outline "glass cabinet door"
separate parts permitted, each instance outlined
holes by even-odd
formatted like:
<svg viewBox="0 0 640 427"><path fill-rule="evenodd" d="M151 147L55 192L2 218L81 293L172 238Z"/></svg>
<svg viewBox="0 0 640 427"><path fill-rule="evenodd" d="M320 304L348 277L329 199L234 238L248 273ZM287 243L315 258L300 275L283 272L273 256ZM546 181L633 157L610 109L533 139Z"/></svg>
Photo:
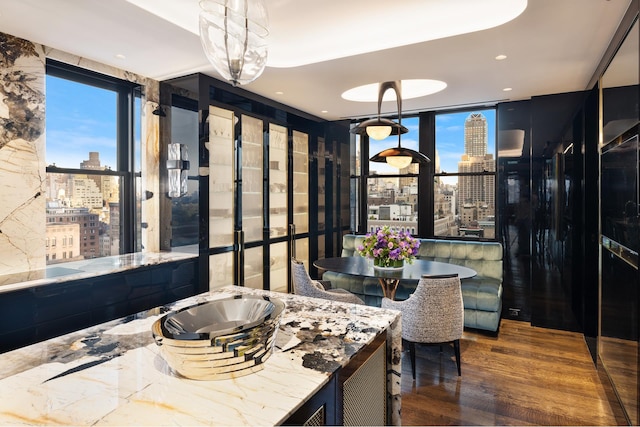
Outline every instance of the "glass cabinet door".
<svg viewBox="0 0 640 427"><path fill-rule="evenodd" d="M293 131L293 219L294 231L296 235L310 232L309 231L309 192L308 152L308 135L298 131ZM298 242L294 242L294 247L296 251L292 255L304 263L308 269L308 246L305 255L302 246L298 252ZM295 240L295 235L290 237Z"/></svg>
<svg viewBox="0 0 640 427"><path fill-rule="evenodd" d="M270 239L276 239L286 237L288 232L288 144L287 129L282 126L270 124L269 129L269 219ZM287 293L288 289L288 243L284 242L270 243L270 290Z"/></svg>
<svg viewBox="0 0 640 427"><path fill-rule="evenodd" d="M318 170L318 191L317 222L318 240L317 244L318 248L318 258L325 258L325 239L324 234L326 230L326 221L325 213L326 209L325 192L326 177L325 156L325 143L324 138L318 137L318 144L317 160Z"/></svg>
<svg viewBox="0 0 640 427"><path fill-rule="evenodd" d="M241 115L241 170L242 230L243 238L241 243L243 254L242 260L243 276L242 284L247 287L263 289L263 250L261 245L245 250L244 245L263 240L263 229L264 225L263 210L263 184L264 180L263 163L263 121L249 116Z"/></svg>
<svg viewBox="0 0 640 427"><path fill-rule="evenodd" d="M209 151L209 244L210 248L217 248L233 246L234 242L234 181L235 177L234 160L234 112L227 110L210 106L208 119L209 125L209 140L206 144ZM233 257L228 253L210 255L210 285L211 289L233 284Z"/></svg>

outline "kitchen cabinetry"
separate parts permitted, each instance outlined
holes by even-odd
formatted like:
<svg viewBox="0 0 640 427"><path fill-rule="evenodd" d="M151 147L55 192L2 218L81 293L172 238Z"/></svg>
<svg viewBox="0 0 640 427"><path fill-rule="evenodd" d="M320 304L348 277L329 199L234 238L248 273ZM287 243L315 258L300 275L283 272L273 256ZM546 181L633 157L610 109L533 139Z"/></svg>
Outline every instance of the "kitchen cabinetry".
<svg viewBox="0 0 640 427"><path fill-rule="evenodd" d="M200 155L199 159L200 265L208 275L209 289L232 285L283 292L290 291L290 257L295 256L314 272L309 262L317 258L336 254L332 244L330 254L325 249L327 242L341 241L341 231L333 223L348 224L349 194L347 177L341 188L348 190L325 197L325 189L339 182L338 168L331 168L333 175L328 174L326 164L338 165L340 156L349 154L349 126L347 122L329 122L200 74L165 81L161 86L161 97L173 103L186 98L197 105L199 120Z"/></svg>

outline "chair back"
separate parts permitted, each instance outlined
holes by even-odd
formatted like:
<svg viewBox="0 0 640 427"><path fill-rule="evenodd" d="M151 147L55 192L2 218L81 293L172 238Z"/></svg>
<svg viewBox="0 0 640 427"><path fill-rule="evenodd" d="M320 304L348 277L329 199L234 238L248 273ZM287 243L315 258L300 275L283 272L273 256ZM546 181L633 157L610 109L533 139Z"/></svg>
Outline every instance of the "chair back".
<svg viewBox="0 0 640 427"><path fill-rule="evenodd" d="M314 290L318 289L314 284L303 263L299 261L292 257L291 262L292 276L293 290L296 295L316 297Z"/></svg>
<svg viewBox="0 0 640 427"><path fill-rule="evenodd" d="M464 310L460 279L456 274L447 276L422 276L413 294L406 300L402 311L403 315L402 319L403 337L410 341L426 343L439 343L453 341L461 338L464 326Z"/></svg>
<svg viewBox="0 0 640 427"><path fill-rule="evenodd" d="M357 296L345 290L341 289L326 291L323 285L311 278L303 263L292 257L291 262L293 289L295 294L303 296L355 304L364 304L364 302Z"/></svg>

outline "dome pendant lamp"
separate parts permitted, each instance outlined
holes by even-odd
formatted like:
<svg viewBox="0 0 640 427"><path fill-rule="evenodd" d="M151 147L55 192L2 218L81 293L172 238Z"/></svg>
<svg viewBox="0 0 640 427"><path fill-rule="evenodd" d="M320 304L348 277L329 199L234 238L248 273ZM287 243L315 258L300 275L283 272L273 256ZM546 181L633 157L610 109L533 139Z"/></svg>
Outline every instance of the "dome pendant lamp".
<svg viewBox="0 0 640 427"><path fill-rule="evenodd" d="M391 166L399 169L403 169L407 167L412 163L428 164L431 160L422 153L406 148L401 147L401 134L408 132L407 128L401 125L401 121L402 101L400 91L401 81L395 81L393 82L384 82L380 84L378 99L378 117L380 114L380 107L384 93L387 89L392 88L396 94L398 113L398 122L396 123L387 119L374 119L363 122L359 126L363 127L367 122L371 122L385 120L392 123L392 129L397 129L397 133L392 130L391 134L398 135L398 146L394 148L389 148L384 150L370 158L370 161L377 162L385 162ZM366 132L371 136L367 127ZM374 127L380 127L380 125L374 125Z"/></svg>
<svg viewBox="0 0 640 427"><path fill-rule="evenodd" d="M268 15L264 0L200 0L199 28L201 41L205 54L218 73L235 86L250 83L261 75L266 65L268 52L267 40L268 32Z"/></svg>

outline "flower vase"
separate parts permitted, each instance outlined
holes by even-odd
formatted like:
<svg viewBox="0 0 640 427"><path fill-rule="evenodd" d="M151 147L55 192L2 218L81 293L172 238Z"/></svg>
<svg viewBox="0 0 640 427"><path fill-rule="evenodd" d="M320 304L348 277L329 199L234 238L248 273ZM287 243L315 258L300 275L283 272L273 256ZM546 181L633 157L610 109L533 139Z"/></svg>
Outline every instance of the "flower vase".
<svg viewBox="0 0 640 427"><path fill-rule="evenodd" d="M374 268L379 269L389 270L393 270L402 269L404 266L404 260L395 260L386 258L376 257L374 260Z"/></svg>

